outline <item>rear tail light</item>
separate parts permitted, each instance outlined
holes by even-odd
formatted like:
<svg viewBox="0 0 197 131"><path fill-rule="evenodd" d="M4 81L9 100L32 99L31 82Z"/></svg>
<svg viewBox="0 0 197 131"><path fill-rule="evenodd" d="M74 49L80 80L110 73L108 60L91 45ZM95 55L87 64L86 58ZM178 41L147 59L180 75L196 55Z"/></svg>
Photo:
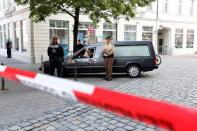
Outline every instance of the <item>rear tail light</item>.
<svg viewBox="0 0 197 131"><path fill-rule="evenodd" d="M154 61L155 65L157 65L157 61L156 57Z"/></svg>

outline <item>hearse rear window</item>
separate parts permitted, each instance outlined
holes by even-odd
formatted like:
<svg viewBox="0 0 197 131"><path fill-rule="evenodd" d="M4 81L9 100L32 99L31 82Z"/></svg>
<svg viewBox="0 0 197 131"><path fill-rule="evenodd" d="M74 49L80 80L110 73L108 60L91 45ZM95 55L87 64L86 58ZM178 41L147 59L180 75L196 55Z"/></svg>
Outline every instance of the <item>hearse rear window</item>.
<svg viewBox="0 0 197 131"><path fill-rule="evenodd" d="M114 55L118 57L127 56L150 56L149 48L148 45L141 45L139 46L115 46L115 53Z"/></svg>

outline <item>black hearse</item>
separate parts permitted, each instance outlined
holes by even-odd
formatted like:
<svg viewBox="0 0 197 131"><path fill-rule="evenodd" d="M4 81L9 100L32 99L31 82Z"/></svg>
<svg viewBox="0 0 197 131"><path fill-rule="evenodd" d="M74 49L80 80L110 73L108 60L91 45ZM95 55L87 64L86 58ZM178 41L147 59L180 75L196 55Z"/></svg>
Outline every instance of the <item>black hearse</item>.
<svg viewBox="0 0 197 131"><path fill-rule="evenodd" d="M116 73L127 73L128 76L133 78L135 77L139 77L142 71L144 72L151 71L158 68L156 57L152 42L148 41L125 41L121 42L112 42L113 45L114 43L115 49L113 68L113 72ZM63 71L64 77L65 75L70 73L74 73L75 69L75 65L77 62L77 72L80 73L98 73L105 72L104 63L104 59L102 53L102 47L103 43L98 43L94 44L91 44L83 48L72 55L68 56L66 56L63 65ZM49 63L50 62L47 61L43 62L42 66L44 66L44 72L47 73L49 72ZM88 48L89 50L92 54L90 58L86 58L85 56L85 52Z"/></svg>

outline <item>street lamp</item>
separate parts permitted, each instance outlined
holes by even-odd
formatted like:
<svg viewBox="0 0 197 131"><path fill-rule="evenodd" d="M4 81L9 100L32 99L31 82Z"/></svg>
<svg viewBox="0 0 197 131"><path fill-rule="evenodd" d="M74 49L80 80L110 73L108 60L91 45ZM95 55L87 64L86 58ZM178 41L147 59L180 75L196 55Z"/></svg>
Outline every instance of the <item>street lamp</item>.
<svg viewBox="0 0 197 131"><path fill-rule="evenodd" d="M116 17L115 20L116 32L116 41L118 41L118 27L119 17Z"/></svg>
<svg viewBox="0 0 197 131"><path fill-rule="evenodd" d="M157 54L158 52L157 46L158 42L158 10L159 4L159 0L157 0L157 4L156 17L156 29L155 33L156 33L155 46L155 50Z"/></svg>

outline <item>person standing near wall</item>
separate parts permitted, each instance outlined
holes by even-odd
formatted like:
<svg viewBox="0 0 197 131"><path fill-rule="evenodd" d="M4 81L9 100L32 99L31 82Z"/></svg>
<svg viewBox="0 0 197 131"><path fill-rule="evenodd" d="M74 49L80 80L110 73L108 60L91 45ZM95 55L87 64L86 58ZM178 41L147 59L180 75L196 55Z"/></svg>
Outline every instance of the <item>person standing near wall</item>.
<svg viewBox="0 0 197 131"><path fill-rule="evenodd" d="M54 76L55 67L57 70L57 75L58 77L62 77L63 76L62 72L63 74L62 67L62 63L64 60L64 52L62 47L59 43L58 45L57 39L58 40L57 36L54 36L52 40L52 42L48 48L49 64L50 62L49 69L49 74L53 76Z"/></svg>
<svg viewBox="0 0 197 131"><path fill-rule="evenodd" d="M11 58L11 53L12 43L10 39L9 38L6 44L7 52L7 58Z"/></svg>
<svg viewBox="0 0 197 131"><path fill-rule="evenodd" d="M75 47L75 52L76 52L84 47L85 46L81 44L81 40L78 40L78 42L76 46Z"/></svg>
<svg viewBox="0 0 197 131"><path fill-rule="evenodd" d="M105 66L106 76L104 79L104 80L111 81L112 79L112 73L113 61L114 51L115 53L114 45L111 44L111 38L109 35L106 39L106 44L103 45L102 50L103 55L104 59Z"/></svg>

